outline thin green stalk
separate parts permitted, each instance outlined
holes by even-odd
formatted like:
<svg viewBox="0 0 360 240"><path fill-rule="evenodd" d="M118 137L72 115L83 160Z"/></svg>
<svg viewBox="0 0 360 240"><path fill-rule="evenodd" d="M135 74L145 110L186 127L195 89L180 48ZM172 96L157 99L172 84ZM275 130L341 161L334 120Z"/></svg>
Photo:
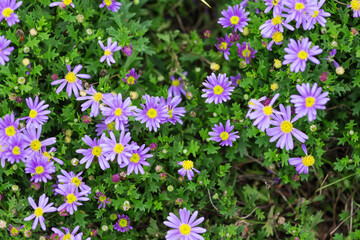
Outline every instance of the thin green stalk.
<svg viewBox="0 0 360 240"><path fill-rule="evenodd" d="M352 174L347 176L333 182L329 184L319 188L315 191L315 193L319 191L335 184L351 177L357 174L355 173Z"/></svg>

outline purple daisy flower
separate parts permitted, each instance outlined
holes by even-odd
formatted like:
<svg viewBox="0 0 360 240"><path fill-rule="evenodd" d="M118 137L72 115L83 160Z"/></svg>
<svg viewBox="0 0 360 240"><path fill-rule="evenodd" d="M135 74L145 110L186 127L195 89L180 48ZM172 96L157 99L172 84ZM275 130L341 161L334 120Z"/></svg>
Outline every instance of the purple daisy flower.
<svg viewBox="0 0 360 240"><path fill-rule="evenodd" d="M178 165L182 166L182 168L178 170L178 172L182 177L186 177L184 176L187 175L188 180L192 181L192 177L194 177L194 173L193 171L197 172L195 173L199 173L201 172L194 168L194 162L190 160L185 160L181 162L177 162Z"/></svg>
<svg viewBox="0 0 360 240"><path fill-rule="evenodd" d="M115 122L115 129L119 131L119 129L123 131L125 128L125 126L128 122L128 116L132 116L134 115L133 111L137 109L136 106L131 106L130 107L131 103L130 97L126 98L124 102L122 99L122 95L120 93L117 95L108 94L103 98L103 102L109 107L104 107L101 109L102 113L106 118L105 123L108 124Z"/></svg>
<svg viewBox="0 0 360 240"><path fill-rule="evenodd" d="M309 167L314 165L315 161L314 157L312 155L308 155L306 146L304 145L306 144L302 144L301 146L306 156L305 156L301 158L289 158L288 162L289 162L290 165L295 165L296 169L299 175L303 173L308 174L309 170Z"/></svg>
<svg viewBox="0 0 360 240"><path fill-rule="evenodd" d="M110 165L106 159L102 148L100 145L104 143L103 136L98 140L95 137L93 141L88 135L85 135L82 139L84 143L85 143L92 148L86 149L80 149L76 150L76 152L84 155L84 157L80 160L80 164L82 164L86 163L85 168L88 169L93 161L94 157L97 157L99 161L100 168L103 170L110 168Z"/></svg>
<svg viewBox="0 0 360 240"><path fill-rule="evenodd" d="M66 172L65 170L61 170L61 171L63 175L57 175L58 181L59 183L64 184L73 184L83 192L85 192L89 194L91 193L91 187L87 186L82 180L81 174L84 172L80 171L76 176L75 173L71 171L72 172Z"/></svg>
<svg viewBox="0 0 360 240"><path fill-rule="evenodd" d="M51 206L55 203L49 203L48 205L49 198L44 194L42 194L39 198L39 204L37 205L33 199L34 198L28 197L28 200L32 208L35 210L34 213L24 219L24 221L29 221L35 218L34 223L33 221L32 229L35 230L38 224L39 221L41 226L41 227L45 232L46 228L45 223L45 219L43 216L44 213L56 212L54 211L58 210L54 207Z"/></svg>
<svg viewBox="0 0 360 240"><path fill-rule="evenodd" d="M101 123L97 124L96 125L96 130L97 136L101 136L104 132L104 130L108 130L106 131L109 133L111 132L114 131L115 127L115 122L112 122L108 124L105 123L106 119L101 120Z"/></svg>
<svg viewBox="0 0 360 240"><path fill-rule="evenodd" d="M9 61L9 57L8 57L14 49L14 47L7 47L10 45L11 41L6 39L5 36L0 36L0 63L1 65L5 65L5 63Z"/></svg>
<svg viewBox="0 0 360 240"><path fill-rule="evenodd" d="M318 9L314 10L314 14L309 16L308 17L307 21L304 26L304 29L307 30L313 29L315 24L318 23L322 26L325 27L326 21L325 17L330 17L331 15L330 13L326 12L322 9L321 8L325 2L325 0L319 0L321 1L317 3L317 8Z"/></svg>
<svg viewBox="0 0 360 240"><path fill-rule="evenodd" d="M102 8L106 6L108 10L115 12L118 12L119 8L120 10L121 3L117 2L113 0L103 0L103 2L98 6L101 8Z"/></svg>
<svg viewBox="0 0 360 240"><path fill-rule="evenodd" d="M79 226L76 226L71 233L68 228L62 227L62 229L66 232L64 233L60 230L56 228L51 228L51 229L54 233L58 234L59 239L64 240L68 239L71 240L82 240L82 236L83 234L82 232L77 234L76 234L79 229Z"/></svg>
<svg viewBox="0 0 360 240"><path fill-rule="evenodd" d="M255 111L248 115L252 120L256 119L253 123L254 127L255 126L263 132L265 129L269 128L271 118L273 118L274 114L282 114L282 113L272 108L272 106L280 95L279 93L276 93L268 105L265 105L260 102L256 100L252 100L253 106L252 104L250 108L251 108Z"/></svg>
<svg viewBox="0 0 360 240"><path fill-rule="evenodd" d="M181 119L182 116L183 118L186 111L184 107L176 107L180 104L181 100L181 97L179 96L175 96L174 98L168 97L166 101L162 96L161 100L164 105L166 105L168 112L168 117L166 121L172 123L174 126L176 122L178 122L183 125L183 121Z"/></svg>
<svg viewBox="0 0 360 240"><path fill-rule="evenodd" d="M54 161L60 164L61 165L63 165L64 162L58 158L54 157L53 155L55 154L56 150L56 148L55 147L51 147L49 151L46 150L46 147L43 147L41 151L43 156L45 156L43 157L49 161L53 160Z"/></svg>
<svg viewBox="0 0 360 240"><path fill-rule="evenodd" d="M224 54L224 58L227 60L229 60L230 50L229 52L229 47L230 47L234 44L232 43L231 43L230 39L227 34L225 34L225 38L217 38L218 42L215 46L220 52Z"/></svg>
<svg viewBox="0 0 360 240"><path fill-rule="evenodd" d="M271 11L272 8L273 10L273 15L274 17L281 14L283 10L284 5L284 1L282 0L264 0L267 7L264 11L264 13L267 13Z"/></svg>
<svg viewBox="0 0 360 240"><path fill-rule="evenodd" d="M238 43L236 45L238 48L238 56L241 58L245 59L248 65L250 63L250 59L253 58L255 58L255 55L257 51L250 47L250 43L243 42L242 44Z"/></svg>
<svg viewBox="0 0 360 240"><path fill-rule="evenodd" d="M101 207L105 208L106 206L106 204L110 203L108 196L107 198L106 195L100 192L95 193L97 194L97 196L93 198L98 199L98 203L100 203L100 206L99 204L98 209L103 208Z"/></svg>
<svg viewBox="0 0 360 240"><path fill-rule="evenodd" d="M100 102L103 98L103 94L99 92L98 92L91 86L89 90L86 90L86 93L91 96L78 97L76 100L79 101L88 100L80 106L82 107L81 111L85 111L87 109L91 106L90 118L91 117L96 117L100 112L99 108L100 106Z"/></svg>
<svg viewBox="0 0 360 240"><path fill-rule="evenodd" d="M217 22L223 26L223 28L230 27L234 27L234 31L240 30L238 31L243 32L243 28L249 23L247 23L250 19L246 17L249 15L249 12L245 12L245 10L242 6L236 5L234 6L229 6L227 10L224 10L220 13L224 16L218 19L220 20Z"/></svg>
<svg viewBox="0 0 360 240"><path fill-rule="evenodd" d="M207 81L203 82L203 85L208 88L201 91L206 92L200 97L207 98L204 102L209 103L215 102L213 103L217 104L220 103L225 102L228 100L230 100L231 92L234 91L234 87L231 86L231 83L226 75L227 74L219 74L217 78L213 72L210 76L207 76Z"/></svg>
<svg viewBox="0 0 360 240"><path fill-rule="evenodd" d="M220 142L220 146L228 146L232 147L232 142L236 141L237 137L238 138L240 137L237 135L235 135L239 132L237 131L230 133L234 128L235 127L230 124L230 120L227 120L225 127L225 129L222 123L219 123L219 125L214 124L214 128L212 128L213 132L209 132L210 137L211 136L210 140L217 141L215 142Z"/></svg>
<svg viewBox="0 0 360 240"><path fill-rule="evenodd" d="M284 37L282 33L278 31L276 31L276 33L275 31L271 37L273 39L270 42L267 46L267 48L270 52L272 49L272 47L274 43L277 45L281 45L283 42Z"/></svg>
<svg viewBox="0 0 360 240"><path fill-rule="evenodd" d="M101 63L105 61L106 60L108 65L111 66L111 63L116 63L115 59L113 57L113 53L122 49L120 46L117 46L117 42L116 40L113 44L111 38L108 38L107 42L107 46L106 48L100 39L98 42L100 46L104 52L104 54L100 59L100 61Z"/></svg>
<svg viewBox="0 0 360 240"><path fill-rule="evenodd" d="M186 91L183 88L183 81L181 76L177 78L174 77L176 76L171 76L172 83L169 89L168 90L168 97L177 96L181 96L181 94L186 95ZM188 73L187 72L183 72L182 75L186 77Z"/></svg>
<svg viewBox="0 0 360 240"><path fill-rule="evenodd" d="M278 15L272 19L268 20L262 25L259 28L260 31L261 29L261 33L264 38L268 38L272 37L275 32L284 32L284 27L292 31L296 30L295 29L285 21L283 21L281 15Z"/></svg>
<svg viewBox="0 0 360 240"><path fill-rule="evenodd" d="M353 11L353 17L356 18L360 17L360 0L351 0L350 5L347 5L347 7L352 9Z"/></svg>
<svg viewBox="0 0 360 240"><path fill-rule="evenodd" d="M47 103L46 105L44 100L43 100L39 102L39 98L37 95L34 100L30 97L26 99L26 102L30 110L29 116L23 118L20 120L27 120L26 123L27 123L26 127L28 128L32 125L37 128L46 123L49 118L50 117L46 116L52 112L48 110L44 110L50 106Z"/></svg>
<svg viewBox="0 0 360 240"><path fill-rule="evenodd" d="M122 215L118 215L119 220L113 226L114 229L121 232L126 232L134 228L131 226L130 225L130 220L128 216L123 214Z"/></svg>
<svg viewBox="0 0 360 240"><path fill-rule="evenodd" d="M328 92L321 93L322 89L321 87L317 88L317 83L314 83L311 88L309 83L304 83L301 85L295 85L300 95L290 95L291 100L289 101L295 105L295 113L301 116L308 115L308 121L310 122L316 119L317 114L316 109L326 109L325 104L331 99L326 96L328 96Z"/></svg>
<svg viewBox="0 0 360 240"><path fill-rule="evenodd" d="M241 81L241 74L239 73L238 75L234 76L230 76L230 80L233 86L235 87L239 86L239 85Z"/></svg>
<svg viewBox="0 0 360 240"><path fill-rule="evenodd" d="M57 189L54 190L58 193L64 196L65 196L65 203L61 205L57 208L57 211L60 211L64 209L71 215L73 215L74 211L77 211L77 206L84 205L78 201L87 201L90 199L86 197L84 197L84 195L88 195L88 192L79 192L77 187L73 184L63 185L64 184L59 184Z"/></svg>
<svg viewBox="0 0 360 240"><path fill-rule="evenodd" d="M30 180L30 181L39 182L47 182L47 180L51 180L52 179L51 174L55 172L57 170L56 169L53 162L46 160L43 156L39 156L35 155L27 160L25 163L26 169L25 167L25 172L27 173L34 174Z"/></svg>
<svg viewBox="0 0 360 240"><path fill-rule="evenodd" d="M296 115L291 121L291 107L289 106L285 109L283 105L281 104L279 105L281 114L276 114L276 113L272 116L274 120L271 120L270 123L276 127L272 128L268 128L266 131L267 135L271 137L270 142L273 142L279 139L277 143L276 142L276 147L280 147L282 150L286 145L286 150L290 150L293 149L293 140L292 135L298 140L303 143L308 139L307 135L297 129L293 127L293 123L301 117L301 115Z"/></svg>
<svg viewBox="0 0 360 240"><path fill-rule="evenodd" d="M142 166L142 165L146 166L150 166L150 162L149 164L145 159L153 157L153 154L147 154L150 150L150 148L149 147L145 148L145 144L143 144L139 149L135 150L132 151L132 158L131 156L130 161L127 165L124 161L120 166L122 168L126 166L127 166L127 175L129 175L133 172L135 172L135 174L138 174L139 171L141 174L145 174L144 170Z"/></svg>
<svg viewBox="0 0 360 240"><path fill-rule="evenodd" d="M2 0L0 3L0 22L5 18L9 27L19 22L21 22L20 21L17 14L14 13L15 10L21 6L23 2L22 1L16 2L16 0Z"/></svg>
<svg viewBox="0 0 360 240"><path fill-rule="evenodd" d="M332 49L329 53L329 56L327 56L326 60L330 61L328 62L333 62L335 68L338 68L339 66L339 65L335 60L334 58L337 52L337 51L336 49Z"/></svg>
<svg viewBox="0 0 360 240"><path fill-rule="evenodd" d="M296 73L300 71L303 72L305 71L306 65L307 60L309 60L316 64L320 64L320 61L314 57L314 56L319 54L323 52L323 50L318 48L320 47L317 45L311 48L312 42L310 42L308 37L305 38L296 42L294 39L290 39L290 43L288 44L287 48L284 49L287 54L284 57L285 60L283 61L283 65L291 63L290 70L291 71Z"/></svg>
<svg viewBox="0 0 360 240"><path fill-rule="evenodd" d="M182 240L186 239L201 240L205 239L199 234L205 233L206 229L196 226L204 221L204 216L196 220L196 218L198 215L198 211L195 211L193 214L185 208L179 210L179 214L180 218L171 212L167 218L169 220L162 222L167 226L174 229L168 231L165 237L168 240L176 240L180 239Z"/></svg>
<svg viewBox="0 0 360 240"><path fill-rule="evenodd" d="M120 50L126 55L129 56L131 56L133 49L132 44L131 42L130 46L123 46L125 47Z"/></svg>
<svg viewBox="0 0 360 240"><path fill-rule="evenodd" d="M29 157L31 157L35 155L36 154L41 154L42 148L43 147L55 144L56 142L56 138L54 137L49 138L42 141L39 140L41 135L42 130L42 126L40 124L39 128L32 127L28 128L23 132L24 142L25 142L27 147L29 147L28 149Z"/></svg>
<svg viewBox="0 0 360 240"><path fill-rule="evenodd" d="M19 130L18 131L19 123L20 119L15 119L15 117L14 113L10 113L12 114L7 114L3 117L5 118L0 118L0 142L7 142L14 137L15 137Z"/></svg>
<svg viewBox="0 0 360 240"><path fill-rule="evenodd" d="M67 87L66 90L70 99L72 92L74 93L75 97L79 97L79 91L83 90L82 83L82 81L78 78L90 79L91 77L90 75L86 74L78 74L78 72L84 67L80 64L79 63L71 72L71 67L70 65L66 65L68 72L65 77L65 79L56 80L52 82L51 81L51 85L57 85L61 83L61 85L57 88L56 92L57 94L61 92L66 85L67 83Z"/></svg>
<svg viewBox="0 0 360 240"><path fill-rule="evenodd" d="M51 7L53 7L58 6L63 4L64 6L65 4L65 7L69 5L74 8L75 8L75 6L72 2L72 0L64 0L60 2L54 2L49 5Z"/></svg>
<svg viewBox="0 0 360 240"><path fill-rule="evenodd" d="M142 123L146 122L146 126L149 130L150 131L154 130L156 133L158 128L160 128L160 123L162 123L166 121L169 115L165 105L161 102L159 97L155 97L147 95L146 95L142 98L146 100L145 104L141 104L142 108L143 109L135 109L136 112L135 116L136 116L135 120L139 121Z"/></svg>
<svg viewBox="0 0 360 240"><path fill-rule="evenodd" d="M312 15L315 13L313 12L317 10L317 1L299 0L286 0L288 1L284 1L284 5L288 8L284 8L284 11L288 13L286 21L289 22L295 19L296 23L296 28L299 28L302 24L305 30L305 25L308 18L308 15Z"/></svg>
<svg viewBox="0 0 360 240"><path fill-rule="evenodd" d="M28 157L29 153L30 152L26 149L26 144L23 139L23 135L19 133L18 133L9 141L6 143L7 147L6 146L4 153L3 151L3 156L1 160L1 164L4 169L5 163L6 158L8 160L7 161L11 163L11 164L18 163L21 161L26 162L26 158Z"/></svg>
<svg viewBox="0 0 360 240"><path fill-rule="evenodd" d="M11 224L9 224L9 228L7 230L9 231L10 235L11 236L15 236L19 235L20 231L19 230L25 227L24 226L23 224L21 227L15 227Z"/></svg>
<svg viewBox="0 0 360 240"><path fill-rule="evenodd" d="M127 75L126 73L125 80L123 77L122 80L129 85L133 85L137 82L135 81L141 76L137 74L134 68L133 67Z"/></svg>
<svg viewBox="0 0 360 240"><path fill-rule="evenodd" d="M110 138L104 137L104 141L101 145L101 148L102 147L107 160L109 160L113 161L117 155L117 161L119 165L123 164L124 162L126 165L130 162L129 161L133 154L132 153L133 151L138 149L139 147L136 143L132 142L130 145L129 143L131 140L130 132L125 133L125 131L120 131L119 141L117 141L115 136L113 132L110 132Z"/></svg>

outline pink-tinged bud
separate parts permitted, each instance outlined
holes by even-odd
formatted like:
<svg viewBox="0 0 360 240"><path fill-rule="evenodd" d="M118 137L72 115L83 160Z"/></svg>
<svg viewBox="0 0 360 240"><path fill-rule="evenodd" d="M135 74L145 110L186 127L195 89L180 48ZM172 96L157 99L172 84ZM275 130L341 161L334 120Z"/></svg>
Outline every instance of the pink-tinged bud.
<svg viewBox="0 0 360 240"><path fill-rule="evenodd" d="M91 231L90 236L94 237L97 236L98 232L96 229L91 229Z"/></svg>
<svg viewBox="0 0 360 240"><path fill-rule="evenodd" d="M204 38L210 38L211 36L211 31L209 30L205 30L203 34L204 36Z"/></svg>
<svg viewBox="0 0 360 240"><path fill-rule="evenodd" d="M159 176L160 179L164 181L168 178L167 177L166 173L160 173Z"/></svg>
<svg viewBox="0 0 360 240"><path fill-rule="evenodd" d="M26 238L30 238L32 236L32 232L30 230L26 230L24 233L24 235Z"/></svg>
<svg viewBox="0 0 360 240"><path fill-rule="evenodd" d="M60 238L60 237L57 233L53 233L51 236L51 240L59 240Z"/></svg>
<svg viewBox="0 0 360 240"><path fill-rule="evenodd" d="M191 118L192 117L196 117L196 112L192 111L190 113Z"/></svg>
<svg viewBox="0 0 360 240"><path fill-rule="evenodd" d="M40 189L40 184L38 183L32 182L31 184L31 188L35 189L36 191Z"/></svg>
<svg viewBox="0 0 360 240"><path fill-rule="evenodd" d="M267 47L268 43L264 41L262 41L262 47L265 47L263 48Z"/></svg>
<svg viewBox="0 0 360 240"><path fill-rule="evenodd" d="M293 177L294 182L295 181L299 181L300 180L300 176L297 174L296 173Z"/></svg>
<svg viewBox="0 0 360 240"><path fill-rule="evenodd" d="M17 97L15 93L11 93L10 96L11 101L12 100L16 100Z"/></svg>
<svg viewBox="0 0 360 240"><path fill-rule="evenodd" d="M264 106L266 106L270 104L271 100L272 99L267 98L262 102Z"/></svg>
<svg viewBox="0 0 360 240"><path fill-rule="evenodd" d="M69 215L65 208L63 209L62 210L58 212L60 216L68 216Z"/></svg>
<svg viewBox="0 0 360 240"><path fill-rule="evenodd" d="M112 182L114 182L115 183L120 181L120 175L118 174L114 174L114 176L113 174L111 178Z"/></svg>
<svg viewBox="0 0 360 240"><path fill-rule="evenodd" d="M320 81L325 82L327 80L328 76L328 72L323 72L320 76Z"/></svg>
<svg viewBox="0 0 360 240"><path fill-rule="evenodd" d="M153 151L155 151L157 148L157 144L155 143L151 143L150 145L150 149Z"/></svg>
<svg viewBox="0 0 360 240"><path fill-rule="evenodd" d="M183 204L183 200L181 198L177 198L179 199L176 199L175 204L179 206L181 206Z"/></svg>
<svg viewBox="0 0 360 240"><path fill-rule="evenodd" d="M125 55L130 56L131 56L133 48L132 46L132 42L130 45L131 46L126 46L121 50Z"/></svg>
<svg viewBox="0 0 360 240"><path fill-rule="evenodd" d="M358 32L355 28L351 28L351 31L352 35L356 36L358 33Z"/></svg>
<svg viewBox="0 0 360 240"><path fill-rule="evenodd" d="M61 10L65 10L67 6L63 3L62 2L59 6L59 7Z"/></svg>
<svg viewBox="0 0 360 240"><path fill-rule="evenodd" d="M232 33L231 33L229 37L230 37L230 41L233 42L237 42L239 40L240 36L236 34L238 33L234 32Z"/></svg>
<svg viewBox="0 0 360 240"><path fill-rule="evenodd" d="M157 165L155 168L155 171L159 173L160 172L164 169L163 168L161 165Z"/></svg>
<svg viewBox="0 0 360 240"><path fill-rule="evenodd" d="M58 80L58 75L56 74L52 74L51 77L51 79L55 81L56 80Z"/></svg>
<svg viewBox="0 0 360 240"><path fill-rule="evenodd" d="M191 100L193 98L193 94L191 92L187 92L186 94L186 98L189 100Z"/></svg>
<svg viewBox="0 0 360 240"><path fill-rule="evenodd" d="M20 103L23 101L20 97L16 97L15 102Z"/></svg>
<svg viewBox="0 0 360 240"><path fill-rule="evenodd" d="M89 116L85 115L83 116L82 117L82 121L85 123L89 124L91 122L91 118Z"/></svg>
<svg viewBox="0 0 360 240"><path fill-rule="evenodd" d="M183 182L184 181L184 177L182 176L178 178L179 182Z"/></svg>

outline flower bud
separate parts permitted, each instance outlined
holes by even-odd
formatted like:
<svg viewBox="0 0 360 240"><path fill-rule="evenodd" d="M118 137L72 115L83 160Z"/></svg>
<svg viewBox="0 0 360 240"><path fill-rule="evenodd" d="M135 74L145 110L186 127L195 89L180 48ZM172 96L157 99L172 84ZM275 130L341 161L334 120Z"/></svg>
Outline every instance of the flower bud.
<svg viewBox="0 0 360 240"><path fill-rule="evenodd" d="M183 204L183 200L181 198L177 198L175 201L175 204L179 206L181 206Z"/></svg>
<svg viewBox="0 0 360 240"><path fill-rule="evenodd" d="M279 84L277 83L272 83L270 87L272 91L275 91L279 89Z"/></svg>
<svg viewBox="0 0 360 240"><path fill-rule="evenodd" d="M157 165L155 168L155 170L158 174L159 173L163 171L163 167L161 165Z"/></svg>
<svg viewBox="0 0 360 240"><path fill-rule="evenodd" d="M167 189L169 192L173 192L174 188L172 185L169 185L167 188Z"/></svg>
<svg viewBox="0 0 360 240"><path fill-rule="evenodd" d="M40 184L38 183L32 182L31 184L31 188L32 188L37 191L38 190L40 189Z"/></svg>
<svg viewBox="0 0 360 240"><path fill-rule="evenodd" d="M39 240L46 240L46 237L45 236L41 236L40 235Z"/></svg>
<svg viewBox="0 0 360 240"><path fill-rule="evenodd" d="M113 221L117 219L117 215L114 213L113 213L110 215L110 219Z"/></svg>
<svg viewBox="0 0 360 240"><path fill-rule="evenodd" d="M196 67L194 70L196 71L194 72L200 72L201 70L201 68L200 67Z"/></svg>
<svg viewBox="0 0 360 240"><path fill-rule="evenodd" d="M317 130L317 126L315 125L311 125L310 127L310 131L313 132Z"/></svg>
<svg viewBox="0 0 360 240"><path fill-rule="evenodd" d="M23 85L25 82L26 81L24 77L19 77L18 79L18 83L21 85Z"/></svg>
<svg viewBox="0 0 360 240"><path fill-rule="evenodd" d="M358 32L355 28L351 28L351 31L352 35L356 36L358 33Z"/></svg>
<svg viewBox="0 0 360 240"><path fill-rule="evenodd" d="M7 224L6 225L6 221L2 220L0 220L0 229L5 229Z"/></svg>
<svg viewBox="0 0 360 240"><path fill-rule="evenodd" d="M30 35L32 36L36 36L38 33L36 29L35 28L31 28L30 31Z"/></svg>
<svg viewBox="0 0 360 240"><path fill-rule="evenodd" d="M132 100L136 100L138 97L138 93L135 91L131 91L130 93L130 97Z"/></svg>
<svg viewBox="0 0 360 240"><path fill-rule="evenodd" d="M23 51L25 54L30 52L30 48L28 47L24 47Z"/></svg>
<svg viewBox="0 0 360 240"><path fill-rule="evenodd" d="M211 36L211 31L209 30L205 30L203 34L204 36L204 38L210 38Z"/></svg>
<svg viewBox="0 0 360 240"><path fill-rule="evenodd" d="M328 33L327 32L326 28L324 27L321 28L321 33L324 34Z"/></svg>
<svg viewBox="0 0 360 240"><path fill-rule="evenodd" d="M183 154L187 154L188 150L187 149L183 149Z"/></svg>
<svg viewBox="0 0 360 240"><path fill-rule="evenodd" d="M25 230L24 235L26 238L30 238L32 236L32 232L29 230Z"/></svg>
<svg viewBox="0 0 360 240"><path fill-rule="evenodd" d="M353 135L354 133L353 129L352 131L351 129L349 132L350 135Z"/></svg>
<svg viewBox="0 0 360 240"><path fill-rule="evenodd" d="M243 30L242 34L244 35L242 36L248 36L250 32L249 31L248 27L245 27Z"/></svg>
<svg viewBox="0 0 360 240"><path fill-rule="evenodd" d="M111 179L113 183L114 182L115 183L120 181L120 176L117 172L117 174L112 175Z"/></svg>
<svg viewBox="0 0 360 240"><path fill-rule="evenodd" d="M274 67L278 69L281 68L282 64L282 62L278 59L274 59Z"/></svg>
<svg viewBox="0 0 360 240"><path fill-rule="evenodd" d="M22 63L24 66L28 66L30 64L30 60L28 58L24 58L22 61Z"/></svg>
<svg viewBox="0 0 360 240"><path fill-rule="evenodd" d="M345 72L343 67L341 66L340 66L336 68L336 74L339 75L343 75L344 73Z"/></svg>
<svg viewBox="0 0 360 240"><path fill-rule="evenodd" d="M153 151L155 151L157 148L157 144L155 143L151 143L150 145L150 149Z"/></svg>
<svg viewBox="0 0 360 240"><path fill-rule="evenodd" d="M331 43L331 47L337 47L338 45L339 44L335 41L332 41Z"/></svg>
<svg viewBox="0 0 360 240"><path fill-rule="evenodd" d="M66 136L64 140L65 140L65 143L70 143L71 142L71 138L72 137Z"/></svg>
<svg viewBox="0 0 360 240"><path fill-rule="evenodd" d="M21 37L25 35L24 34L23 30L19 29L17 29L15 34L17 37Z"/></svg>
<svg viewBox="0 0 360 240"><path fill-rule="evenodd" d="M98 232L96 229L91 229L90 236L94 237L97 236Z"/></svg>
<svg viewBox="0 0 360 240"><path fill-rule="evenodd" d="M108 230L108 226L106 225L104 225L101 227L103 231L107 231Z"/></svg>
<svg viewBox="0 0 360 240"><path fill-rule="evenodd" d="M17 185L12 185L12 187L11 188L13 192L17 192L19 190L19 186Z"/></svg>
<svg viewBox="0 0 360 240"><path fill-rule="evenodd" d="M59 7L61 10L65 10L67 6L63 3L62 2L59 6Z"/></svg>
<svg viewBox="0 0 360 240"><path fill-rule="evenodd" d="M320 81L325 82L327 80L328 76L328 72L323 72L320 76Z"/></svg>
<svg viewBox="0 0 360 240"><path fill-rule="evenodd" d="M100 76L103 77L104 77L108 74L107 70L104 69L100 71Z"/></svg>
<svg viewBox="0 0 360 240"><path fill-rule="evenodd" d="M90 35L93 33L92 29L87 29L86 32L89 36Z"/></svg>
<svg viewBox="0 0 360 240"><path fill-rule="evenodd" d="M85 97L87 94L85 90L82 90L79 92L81 97Z"/></svg>
<svg viewBox="0 0 360 240"><path fill-rule="evenodd" d="M186 97L189 101L190 100L193 98L193 94L190 92L186 92Z"/></svg>
<svg viewBox="0 0 360 240"><path fill-rule="evenodd" d="M241 68L245 68L247 65L246 61L240 61L239 66Z"/></svg>
<svg viewBox="0 0 360 240"><path fill-rule="evenodd" d="M215 72L220 69L220 65L216 63L212 62L210 65L210 69Z"/></svg>
<svg viewBox="0 0 360 240"><path fill-rule="evenodd" d="M162 151L163 154L166 154L167 152L166 148L165 150L164 148Z"/></svg>
<svg viewBox="0 0 360 240"><path fill-rule="evenodd" d="M87 124L91 123L91 118L89 116L85 115L83 116L82 117L82 121Z"/></svg>
<svg viewBox="0 0 360 240"><path fill-rule="evenodd" d="M236 34L238 33L234 32L229 35L231 43L232 42L237 42L239 40L240 36Z"/></svg>
<svg viewBox="0 0 360 240"><path fill-rule="evenodd" d="M79 162L80 161L76 158L74 158L71 160L71 164L74 166L77 166Z"/></svg>
<svg viewBox="0 0 360 240"><path fill-rule="evenodd" d="M160 173L159 176L160 179L164 181L168 178L167 177L166 173Z"/></svg>
<svg viewBox="0 0 360 240"><path fill-rule="evenodd" d="M80 14L78 15L77 15L76 19L79 23L83 23L84 21L84 16Z"/></svg>
<svg viewBox="0 0 360 240"><path fill-rule="evenodd" d="M196 112L192 111L190 113L191 118L192 117L196 117Z"/></svg>
<svg viewBox="0 0 360 240"><path fill-rule="evenodd" d="M285 222L285 218L283 217L279 217L277 222L278 222L279 225L281 225Z"/></svg>

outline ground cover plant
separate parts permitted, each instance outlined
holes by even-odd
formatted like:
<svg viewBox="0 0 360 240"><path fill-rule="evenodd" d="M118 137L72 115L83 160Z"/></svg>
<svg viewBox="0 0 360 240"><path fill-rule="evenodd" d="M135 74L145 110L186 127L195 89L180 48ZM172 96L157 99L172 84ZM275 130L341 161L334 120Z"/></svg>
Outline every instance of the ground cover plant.
<svg viewBox="0 0 360 240"><path fill-rule="evenodd" d="M358 190L360 173L359 115L360 111L360 42L358 32L360 1L314 0L201 1L197 0L122 1L106 0L0 0L0 239L169 239L173 240L222 239L360 239L360 194Z"/></svg>

